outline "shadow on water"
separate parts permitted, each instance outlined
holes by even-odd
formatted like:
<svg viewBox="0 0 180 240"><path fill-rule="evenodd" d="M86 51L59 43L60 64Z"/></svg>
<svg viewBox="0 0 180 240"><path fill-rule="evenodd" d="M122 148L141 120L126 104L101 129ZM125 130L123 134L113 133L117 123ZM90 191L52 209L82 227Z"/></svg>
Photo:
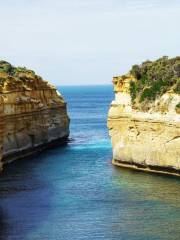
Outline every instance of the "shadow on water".
<svg viewBox="0 0 180 240"><path fill-rule="evenodd" d="M43 221L48 218L51 211L51 200L53 196L53 186L46 179L42 177L43 173L43 162L49 159L49 152L52 152L55 148L50 149L52 150L47 150L44 152L22 160L16 161L12 163L5 166L3 171L0 176L0 239L5 240L24 240L28 234L34 231L39 228L43 225ZM58 149L63 147L55 147Z"/></svg>
<svg viewBox="0 0 180 240"><path fill-rule="evenodd" d="M8 225L6 217L6 213L4 212L3 208L0 207L0 239L6 240L7 239L7 235L6 234L8 229Z"/></svg>
<svg viewBox="0 0 180 240"><path fill-rule="evenodd" d="M116 214L116 218L120 219L118 223L111 225L116 229L123 229L122 233L123 232L127 232L130 239L168 239L179 239L180 233L180 203L179 178L171 176L162 175L145 173L128 169L121 168L117 167L113 167L113 174L112 185L116 192L118 191L122 193L119 196L119 203L121 202L122 206L121 207L122 211L118 214Z"/></svg>
<svg viewBox="0 0 180 240"><path fill-rule="evenodd" d="M6 168L1 177L0 188L1 223L0 238L4 240L56 239L61 240L77 239L94 240L92 239L119 240L144 240L148 239L155 240L178 239L180 232L179 226L180 206L179 179L170 177L160 176L112 167L110 162L111 154L111 149L109 145L106 141L99 141L87 143L82 141L76 140L71 141L67 147L52 149L45 152L38 156L31 159L12 163Z"/></svg>
<svg viewBox="0 0 180 240"><path fill-rule="evenodd" d="M158 199L162 201L166 201L166 200L170 203L171 199L175 205L180 204L180 200L179 181L179 177L174 176L170 176L162 174L154 173L145 173L147 172L138 171L126 168L118 168L120 167L113 166L113 179L114 184L121 184L119 185L129 188L127 189L132 189L137 190L138 194L138 197L140 193L144 193L143 197L154 199Z"/></svg>

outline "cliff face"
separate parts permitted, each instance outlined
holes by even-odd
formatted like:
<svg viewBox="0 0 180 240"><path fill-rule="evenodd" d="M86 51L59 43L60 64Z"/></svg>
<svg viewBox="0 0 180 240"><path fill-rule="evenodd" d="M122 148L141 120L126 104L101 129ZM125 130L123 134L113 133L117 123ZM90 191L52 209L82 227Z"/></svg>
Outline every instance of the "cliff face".
<svg viewBox="0 0 180 240"><path fill-rule="evenodd" d="M168 174L172 174L180 176L180 117L178 105L180 102L180 95L170 90L164 93L149 104L148 110L142 111L141 106L133 105L132 99L132 95L130 94L131 84L136 82L138 80L132 75L129 74L125 76L113 78L114 89L115 93L115 99L112 103L108 115L108 123L109 133L112 139L113 155L113 163L119 166L133 168L146 171L167 173ZM144 104L144 109L146 109Z"/></svg>
<svg viewBox="0 0 180 240"><path fill-rule="evenodd" d="M69 120L66 109L66 104L61 96L57 91L55 87L49 84L33 72L24 68L14 68L8 62L1 61L0 64L0 163L1 169L3 164L11 161L31 154L44 148L50 144L65 142L69 134Z"/></svg>

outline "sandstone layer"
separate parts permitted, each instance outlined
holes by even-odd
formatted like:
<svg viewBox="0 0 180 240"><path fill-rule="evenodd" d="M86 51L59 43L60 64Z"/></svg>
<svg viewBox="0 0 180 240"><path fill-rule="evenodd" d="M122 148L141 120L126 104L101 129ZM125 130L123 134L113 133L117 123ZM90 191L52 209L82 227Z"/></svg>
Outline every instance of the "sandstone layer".
<svg viewBox="0 0 180 240"><path fill-rule="evenodd" d="M25 68L15 68L5 61L1 61L0 64L0 165L1 169L5 163L24 157L41 150L48 146L56 143L59 144L66 142L69 134L69 119L67 114L66 105L62 97L55 87L50 84L32 71Z"/></svg>
<svg viewBox="0 0 180 240"><path fill-rule="evenodd" d="M115 77L113 80L115 95L115 100L112 101L108 115L108 123L109 133L112 141L113 153L113 164L123 167L133 168L138 170L142 170L152 172L156 172L176 175L180 177L180 115L177 107L180 102L180 96L170 91L165 93L157 98L146 112L140 111L134 108L132 102L132 98L130 94L130 83L137 80L131 75L130 74L120 77Z"/></svg>

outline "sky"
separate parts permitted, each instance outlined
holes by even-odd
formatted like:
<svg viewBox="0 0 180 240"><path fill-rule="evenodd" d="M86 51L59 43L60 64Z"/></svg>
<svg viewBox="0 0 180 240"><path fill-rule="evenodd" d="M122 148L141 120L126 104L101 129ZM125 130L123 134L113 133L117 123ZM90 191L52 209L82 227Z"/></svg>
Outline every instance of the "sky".
<svg viewBox="0 0 180 240"><path fill-rule="evenodd" d="M16 66L24 66L34 70L45 79L56 85L80 85L103 84L111 84L112 77L127 73L133 64L139 64L147 59L154 60L165 55L172 57L180 55L180 33L179 29L180 19L180 0L4 0L0 0L0 58L7 61Z"/></svg>

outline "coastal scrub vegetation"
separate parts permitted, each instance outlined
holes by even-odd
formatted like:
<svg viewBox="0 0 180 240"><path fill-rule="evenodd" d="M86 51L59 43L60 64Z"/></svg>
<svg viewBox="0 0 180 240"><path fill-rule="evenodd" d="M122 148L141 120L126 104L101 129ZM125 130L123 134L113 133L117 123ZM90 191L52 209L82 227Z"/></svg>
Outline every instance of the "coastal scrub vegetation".
<svg viewBox="0 0 180 240"><path fill-rule="evenodd" d="M0 63L0 73L6 73L11 74L13 69L12 65L5 61L1 60Z"/></svg>
<svg viewBox="0 0 180 240"><path fill-rule="evenodd" d="M29 74L33 77L35 76L35 72L24 67L15 67L13 66L9 63L5 61L1 60L0 63L0 84L2 85L8 77L9 78L19 80L23 81L23 80L27 78L27 74Z"/></svg>
<svg viewBox="0 0 180 240"><path fill-rule="evenodd" d="M176 111L180 113L180 101L176 106Z"/></svg>
<svg viewBox="0 0 180 240"><path fill-rule="evenodd" d="M137 80L136 82L132 81L130 84L130 89L131 97L133 102L139 102L141 103L147 101L154 101L157 97L162 95L166 92L170 90L174 92L175 93L180 94L180 57L171 58L171 59L166 56L163 57L155 61L146 61L144 62L140 65L134 65L130 71L130 75L131 73Z"/></svg>

